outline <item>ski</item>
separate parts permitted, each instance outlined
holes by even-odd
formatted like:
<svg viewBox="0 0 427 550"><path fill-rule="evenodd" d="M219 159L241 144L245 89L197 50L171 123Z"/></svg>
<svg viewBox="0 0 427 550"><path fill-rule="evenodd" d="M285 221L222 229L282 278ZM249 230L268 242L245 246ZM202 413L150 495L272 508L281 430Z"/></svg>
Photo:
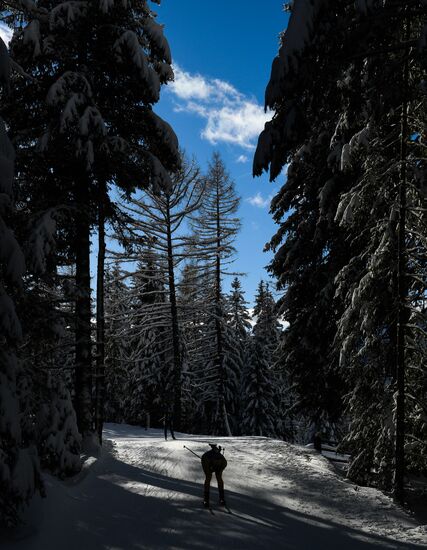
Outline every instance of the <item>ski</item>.
<svg viewBox="0 0 427 550"><path fill-rule="evenodd" d="M209 510L212 515L215 515L211 507L212 506L206 505L204 502L203 505L204 509Z"/></svg>

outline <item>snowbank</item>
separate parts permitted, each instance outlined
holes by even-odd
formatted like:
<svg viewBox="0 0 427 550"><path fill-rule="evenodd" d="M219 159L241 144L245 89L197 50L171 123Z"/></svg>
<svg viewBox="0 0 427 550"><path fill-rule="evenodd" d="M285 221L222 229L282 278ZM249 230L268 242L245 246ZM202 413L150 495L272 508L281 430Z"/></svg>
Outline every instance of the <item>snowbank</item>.
<svg viewBox="0 0 427 550"><path fill-rule="evenodd" d="M27 539L2 542L2 550L25 550L168 549L212 549L216 548L275 549L305 549L356 550L368 548L419 549L427 545L426 529L407 516L379 491L355 486L339 477L330 463L312 450L261 437L218 438L178 434L178 441L165 441L160 430L145 430L137 427L109 424L103 437L109 442L103 458L83 481L74 487L48 477L48 499L37 508L43 512L36 535L27 527ZM201 507L203 477L199 460L182 446L186 445L199 454L207 450L209 440L224 445L228 466L224 473L226 494L231 514L216 505L217 490L214 482L212 490L212 512Z"/></svg>

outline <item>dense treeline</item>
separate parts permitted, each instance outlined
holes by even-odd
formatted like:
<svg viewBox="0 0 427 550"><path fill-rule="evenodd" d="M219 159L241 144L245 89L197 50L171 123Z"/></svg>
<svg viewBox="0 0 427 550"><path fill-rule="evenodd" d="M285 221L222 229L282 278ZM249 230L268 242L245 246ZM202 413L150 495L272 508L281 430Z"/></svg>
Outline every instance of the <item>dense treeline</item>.
<svg viewBox="0 0 427 550"><path fill-rule="evenodd" d="M164 422L181 431L227 435L257 435L307 443L314 431L339 442L352 455L348 475L359 483L376 483L402 496L405 475L427 472L426 173L425 148L426 70L425 1L383 0L337 1L295 0L266 92L266 104L275 114L261 134L254 160L255 176L268 169L273 180L287 167L286 182L273 201L271 211L279 229L267 246L275 253L270 269L283 296L276 305L270 285L260 281L253 311L248 308L239 274L233 273L240 198L219 154L215 153L205 171L181 151L172 128L153 111L162 87L173 79L171 51L148 0L120 1L11 0L1 3L1 20L14 31L8 48L0 43L0 524L13 525L36 491L44 494L42 468L64 478L80 471L82 450L96 452L100 445L104 420L160 427ZM91 237L98 240L96 294L91 287L90 267Z"/></svg>
<svg viewBox="0 0 427 550"><path fill-rule="evenodd" d="M272 203L271 211L280 228L268 246L276 253L270 267L284 293L279 308L291 325L281 345L279 363L286 369L295 393L297 409L310 416L320 429L330 426L344 436L343 447L353 454L348 476L361 483L376 481L401 497L405 474L422 474L427 470L426 268L427 248L425 126L426 93L424 80L426 67L425 1L366 1L352 2L295 1L278 56L274 59L265 104L276 113L260 136L253 165L256 176L268 169L273 180L287 164L287 181Z"/></svg>
<svg viewBox="0 0 427 550"><path fill-rule="evenodd" d="M166 189L170 184L170 173L179 168L180 160L176 137L168 124L154 113L153 106L158 100L161 86L173 78L170 50L162 30L147 2L72 2L19 0L2 3L1 17L14 31L9 47L11 61L5 46L1 41L1 112L9 127L8 138L2 121L1 142L1 332L2 336L0 392L1 440L0 464L1 480L0 515L2 524L16 524L19 511L37 489L43 491L40 473L40 465L62 476L79 471L81 446L96 445L95 429L103 419L98 401L102 398L102 331L98 330L96 343L92 323L94 307L90 284L90 234L97 229L101 238L106 222L121 228L124 222L115 200L119 192L128 198L137 188ZM102 273L102 256L97 266Z"/></svg>
<svg viewBox="0 0 427 550"><path fill-rule="evenodd" d="M219 154L215 154L205 174L179 150L175 132L153 111L163 85L172 80L171 53L162 28L146 0L85 2L51 0L2 2L1 21L14 30L8 49L0 42L1 114L8 126L0 119L0 325L1 331L0 374L0 523L13 526L36 490L44 494L41 468L63 477L79 472L81 451L96 452L101 441L103 420L160 426L166 417L177 429L222 434L249 433L274 436L282 428L271 406L274 384L273 353L280 330L274 316L274 301L270 291L262 285L257 298L257 318L254 331L239 280L235 277L230 295L224 291L224 280L235 257L234 241L241 222L236 214L240 200ZM92 292L90 274L91 239L96 235L98 247L96 294ZM262 351L272 329L275 335L266 352Z"/></svg>
<svg viewBox="0 0 427 550"><path fill-rule="evenodd" d="M275 435L280 432L278 418L274 406L279 379L274 367L274 355L281 332L271 291L262 281L256 296L254 315L249 314L239 278L234 276L229 294L223 292L223 279L229 273L225 267L233 261L234 250L233 243L239 224L235 214L239 202L233 184L219 155L215 153L206 175L202 175L195 163L182 158L181 169L172 176L172 188L166 193L144 192L143 196L132 199L126 209L129 224L120 238L124 251L109 251L113 266L107 271L105 312L106 334L106 380L107 390L106 415L108 420L158 426L165 417L173 422L175 428L194 433Z"/></svg>

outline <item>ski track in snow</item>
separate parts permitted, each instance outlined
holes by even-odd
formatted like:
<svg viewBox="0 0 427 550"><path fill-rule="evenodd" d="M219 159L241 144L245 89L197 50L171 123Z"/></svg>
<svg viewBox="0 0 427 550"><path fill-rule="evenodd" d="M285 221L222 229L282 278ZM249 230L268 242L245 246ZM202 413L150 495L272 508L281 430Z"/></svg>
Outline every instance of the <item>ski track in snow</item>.
<svg viewBox="0 0 427 550"><path fill-rule="evenodd" d="M261 437L240 437L232 438L176 434L179 439L165 441L160 430L145 430L132 426L109 424L105 430L106 445L102 457L79 483L61 482L47 475L48 499L34 503L31 516L20 540L0 540L2 550L67 550L216 549L260 549L347 550L377 548L407 550L425 548L427 544L427 526L420 526L394 505L391 499L374 489L358 487L338 476L328 461L313 450ZM215 441L224 446L228 465L224 473L226 496L231 514L217 505L218 494L215 479L211 488L212 511L201 508L203 476L200 461L182 446L187 445L200 455L208 449L207 441Z"/></svg>

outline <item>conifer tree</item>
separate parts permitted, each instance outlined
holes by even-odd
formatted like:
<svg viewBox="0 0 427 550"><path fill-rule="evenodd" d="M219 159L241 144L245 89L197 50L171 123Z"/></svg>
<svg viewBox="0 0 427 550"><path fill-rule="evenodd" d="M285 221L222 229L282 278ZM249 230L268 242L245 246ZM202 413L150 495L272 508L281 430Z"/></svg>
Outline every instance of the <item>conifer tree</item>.
<svg viewBox="0 0 427 550"><path fill-rule="evenodd" d="M244 293L242 289L241 283L238 277L235 277L231 284L231 291L229 297L229 324L239 337L239 341L244 341L251 326L249 312L247 308L247 301L245 300Z"/></svg>
<svg viewBox="0 0 427 550"><path fill-rule="evenodd" d="M180 169L171 175L171 184L168 190L154 192L149 190L131 199L126 211L129 221L125 234L127 243L132 246L133 252L125 254L127 261L138 261L145 271L151 263L152 272L146 274L154 283L162 286L164 294L163 300L156 302L157 310L152 309L152 322L158 328L163 327L165 349L170 349L169 356L172 362L169 385L171 394L168 399L172 405L175 428L180 430L182 397L183 342L177 296L177 275L185 258L191 260L193 238L185 232L185 223L200 205L204 189L199 174L199 170L194 160L190 161L183 156ZM165 340L167 335L171 341Z"/></svg>
<svg viewBox="0 0 427 550"><path fill-rule="evenodd" d="M315 419L340 420L343 396L350 424L346 440L354 455L349 475L365 483L375 468L383 486L390 486L393 469L396 497L403 493L404 447L413 428L408 422L413 404L405 409L405 386L410 380L407 369L417 331L423 323L419 299L426 292L422 264L426 248L420 235L425 234L422 196L424 160L414 154L417 146L413 136L422 135L414 113L423 108L424 98L420 82L424 64L425 37L421 21L425 8L421 2L355 3L338 2L327 8L320 2L295 1L278 57L273 62L271 77L266 92L266 105L277 112L260 137L254 161L255 175L269 167L271 179L277 177L285 163L290 163L286 184L272 203L272 212L281 227L269 246L277 253L271 267L285 293L281 304L290 326L282 346L281 362L289 367L292 382L296 382L301 407ZM417 363L424 352L416 345ZM333 37L328 31L332 18L334 22ZM317 358L306 351L317 350ZM310 412L310 402L318 409Z"/></svg>
<svg viewBox="0 0 427 550"><path fill-rule="evenodd" d="M21 413L25 406L26 395L21 386L22 371L19 364L18 347L22 337L21 325L16 313L15 304L18 290L22 285L22 278L25 269L23 253L8 223L13 207L14 149L7 135L4 121L0 117L0 297L0 524L9 526L17 523L23 508L40 485L37 451L33 444L31 431L24 429L28 418L22 419ZM3 102L5 92L9 92L9 82L10 62L5 43L0 39L0 76L1 98Z"/></svg>
<svg viewBox="0 0 427 550"><path fill-rule="evenodd" d="M336 96L341 75L337 57L349 55L353 47L344 30L347 6L339 2L327 9L319 2L310 3L298 0L293 5L287 30L284 34L278 56L273 61L270 80L266 90L266 106L277 112L260 135L254 162L254 174L258 175L265 169L270 169L270 179L278 178L285 164L289 164L285 184L272 201L271 212L280 229L266 247L276 253L269 269L278 278L278 288L285 293L279 301L280 314L290 323L286 337L282 344L280 363L286 368L297 395L295 410L302 412L318 427L341 421L343 407L344 382L333 347L336 331L336 309L333 280L346 261L347 248L339 239L334 217L339 198L337 190L345 188L346 182L333 163L338 154L338 146L332 138L337 124ZM331 19L337 22L333 40L328 40Z"/></svg>
<svg viewBox="0 0 427 550"><path fill-rule="evenodd" d="M69 390L67 389L65 381L61 379L62 371L57 368L52 372L46 373L43 387L41 391L45 394L37 410L37 433L40 458L42 466L60 477L72 475L79 471L81 467L80 457L81 445L81 437L77 429L76 417Z"/></svg>
<svg viewBox="0 0 427 550"><path fill-rule="evenodd" d="M178 284L178 307L180 314L180 325L182 330L184 367L185 373L183 391L183 407L186 429L193 433L209 430L207 425L200 422L201 418L199 406L200 388L197 384L200 382L198 374L204 367L203 358L211 341L205 338L206 334L205 325L206 318L205 303L203 297L203 284L204 278L194 258L184 264Z"/></svg>
<svg viewBox="0 0 427 550"><path fill-rule="evenodd" d="M131 313L129 309L130 291L125 282L125 276L118 262L114 262L112 268L107 268L105 280L105 290L106 294L105 307L105 393L104 415L108 422L123 422L127 418L129 375L129 365L127 361L130 354L131 341L129 343L129 333L131 329Z"/></svg>
<svg viewBox="0 0 427 550"><path fill-rule="evenodd" d="M230 396L230 412L233 419L233 433L238 433L240 429L241 405L242 400L241 385L242 375L249 359L249 354L248 350L249 342L249 335L251 328L250 318L240 281L236 276L231 283L231 291L228 297L226 306L227 312L227 326L226 330L228 349L226 349L225 360L231 363L234 376L231 379L235 381L236 387L229 384Z"/></svg>
<svg viewBox="0 0 427 550"><path fill-rule="evenodd" d="M128 384L125 391L128 395L126 417L133 422L144 423L148 413L153 421L153 425L158 425L165 413L165 408L172 403L173 391L173 368L170 323L165 323L165 318L170 310L161 276L155 258L155 252L149 248L143 251L143 260L138 262L137 269L132 275L132 284L127 308L131 311L128 334L129 345L128 362Z"/></svg>
<svg viewBox="0 0 427 550"><path fill-rule="evenodd" d="M31 430L36 441L41 464L55 474L64 477L75 474L80 468L81 437L78 433L74 408L70 391L73 387L71 374L73 370L74 333L72 308L73 300L70 294L71 278L64 273L53 275L50 270L36 274L27 272L23 296L19 304L24 334L24 343L22 347L21 356L30 395L29 404L24 416L35 419L32 423ZM27 258L32 257L27 249Z"/></svg>
<svg viewBox="0 0 427 550"><path fill-rule="evenodd" d="M223 277L227 274L227 266L232 263L235 250L233 244L240 225L239 219L235 216L239 203L239 199L236 195L234 186L218 153L215 153L210 164L205 184L205 191L202 204L199 213L192 219L193 231L198 238L195 244L196 255L200 262L201 268L205 270L204 277L208 286L206 294L206 311L208 319L205 325L205 330L211 339L212 347L207 349L203 360L208 366L205 370L205 378L210 381L206 388L206 402L214 431L218 433L224 432L231 436L230 424L228 419L227 386L229 380L226 363L224 357L226 315L222 290Z"/></svg>
<svg viewBox="0 0 427 550"><path fill-rule="evenodd" d="M257 319L253 331L247 364L243 374L243 401L242 430L244 434L264 436L275 436L276 432L277 414L276 402L274 398L274 387L275 383L274 370L274 357L280 334L280 330L275 313L275 307L274 300L268 286L261 280L255 300L255 308Z"/></svg>
<svg viewBox="0 0 427 550"><path fill-rule="evenodd" d="M342 362L351 378L351 391L348 402L352 420L347 440L350 447L356 449L349 473L355 479L369 482L373 467L382 486L389 488L393 485L396 497L402 500L405 465L404 447L414 448L414 441L425 441L425 435L409 422L421 396L412 382L411 368L417 369L425 351L419 347L416 334L423 323L422 302L426 287L424 262L426 257L426 220L423 211L425 200L421 191L423 177L416 177L425 162L424 155L410 136L419 134L421 128L415 114L422 106L423 94L418 91L423 72L421 55L414 50L410 55L409 42L419 37L421 25L418 15L411 15L413 6L393 4L390 13L379 7L359 15L360 19L371 19L376 32L367 39L368 50L375 49L379 36L387 48L373 57L354 76L384 90L380 105L371 88L364 91L363 117L352 119L359 123L359 129L343 147L341 169L354 177L354 185L342 196L336 215L353 252L350 262L338 275L338 295L346 306L337 328ZM418 394L415 399L405 399L405 393L411 394ZM347 116L353 116L351 105ZM345 83L351 87L352 78Z"/></svg>
<svg viewBox="0 0 427 550"><path fill-rule="evenodd" d="M172 78L170 50L161 28L145 0L130 4L121 2L61 2L52 0L39 5L31 5L23 28L16 31L12 44L13 57L21 64L28 78L17 78L20 113L10 107L11 116L17 119L16 137L22 159L21 172L23 178L34 157L41 166L33 193L51 201L56 213L64 204L72 223L77 286L76 303L76 406L80 431L87 436L92 431L91 374L92 364L91 341L91 307L89 261L89 235L91 226L96 222L97 204L104 204L107 217L112 210L107 188L116 185L128 193L136 186L164 187L169 184L168 169L175 169L179 162L176 138L170 127L153 113L152 105L158 101L160 86ZM30 84L36 78L37 86ZM38 151L33 145L38 142Z"/></svg>

